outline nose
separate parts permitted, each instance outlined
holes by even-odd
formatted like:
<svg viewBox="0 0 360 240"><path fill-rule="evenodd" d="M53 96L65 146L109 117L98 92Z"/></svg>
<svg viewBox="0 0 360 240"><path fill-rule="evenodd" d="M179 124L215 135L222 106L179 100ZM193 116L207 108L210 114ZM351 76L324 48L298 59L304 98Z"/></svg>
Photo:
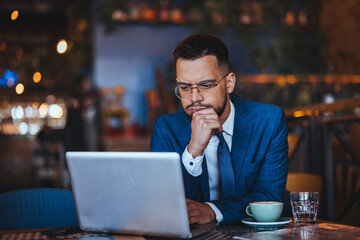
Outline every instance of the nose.
<svg viewBox="0 0 360 240"><path fill-rule="evenodd" d="M191 101L194 102L199 102L203 100L203 96L201 95L200 90L197 90L199 89L195 87L191 89Z"/></svg>

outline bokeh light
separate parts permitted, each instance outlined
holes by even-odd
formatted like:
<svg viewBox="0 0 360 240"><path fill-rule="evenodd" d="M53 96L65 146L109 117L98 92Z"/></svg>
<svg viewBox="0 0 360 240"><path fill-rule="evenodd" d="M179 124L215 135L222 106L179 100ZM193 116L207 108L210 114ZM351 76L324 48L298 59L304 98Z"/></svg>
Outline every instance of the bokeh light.
<svg viewBox="0 0 360 240"><path fill-rule="evenodd" d="M7 81L7 86L9 87L13 87L14 83L14 79L13 78L9 78Z"/></svg>
<svg viewBox="0 0 360 240"><path fill-rule="evenodd" d="M16 84L18 79L17 74L17 73L12 71L8 69L6 69L4 73L4 77L6 84L8 87L12 87Z"/></svg>
<svg viewBox="0 0 360 240"><path fill-rule="evenodd" d="M41 73L39 72L35 72L33 75L33 79L34 83L36 83L40 82L41 78Z"/></svg>
<svg viewBox="0 0 360 240"><path fill-rule="evenodd" d="M45 101L49 104L54 104L56 101L56 97L53 95L48 95L45 100L47 100Z"/></svg>
<svg viewBox="0 0 360 240"><path fill-rule="evenodd" d="M63 39L59 41L57 45L57 52L60 54L62 54L66 52L67 48L67 44L66 40Z"/></svg>
<svg viewBox="0 0 360 240"><path fill-rule="evenodd" d="M19 12L16 10L14 10L11 14L11 20L13 20L13 21L17 19L19 15Z"/></svg>
<svg viewBox="0 0 360 240"><path fill-rule="evenodd" d="M18 95L22 94L24 92L24 88L25 89L23 84L19 83L18 85L17 83L15 90Z"/></svg>
<svg viewBox="0 0 360 240"><path fill-rule="evenodd" d="M36 116L36 112L34 107L30 106L27 106L25 109L25 114L27 118L32 118Z"/></svg>
<svg viewBox="0 0 360 240"><path fill-rule="evenodd" d="M3 41L1 42L0 43L0 51L5 51L6 49L6 43L7 42Z"/></svg>
<svg viewBox="0 0 360 240"><path fill-rule="evenodd" d="M45 118L48 112L48 104L46 103L44 103L40 105L39 110L39 115L41 118Z"/></svg>
<svg viewBox="0 0 360 240"><path fill-rule="evenodd" d="M33 135L37 135L40 130L40 128L38 124L29 124L29 134Z"/></svg>
<svg viewBox="0 0 360 240"><path fill-rule="evenodd" d="M32 102L32 106L35 108L38 108L39 106L39 102Z"/></svg>
<svg viewBox="0 0 360 240"><path fill-rule="evenodd" d="M24 111L23 107L19 105L20 106L13 106L11 110L11 116L13 120L20 119L22 119L24 116Z"/></svg>
<svg viewBox="0 0 360 240"><path fill-rule="evenodd" d="M63 110L60 105L56 104L53 104L49 106L49 108L48 113L51 118L55 118L57 119L61 118L63 114Z"/></svg>
<svg viewBox="0 0 360 240"><path fill-rule="evenodd" d="M19 133L22 135L26 135L28 133L29 129L29 127L27 123L23 122L22 121L19 125Z"/></svg>

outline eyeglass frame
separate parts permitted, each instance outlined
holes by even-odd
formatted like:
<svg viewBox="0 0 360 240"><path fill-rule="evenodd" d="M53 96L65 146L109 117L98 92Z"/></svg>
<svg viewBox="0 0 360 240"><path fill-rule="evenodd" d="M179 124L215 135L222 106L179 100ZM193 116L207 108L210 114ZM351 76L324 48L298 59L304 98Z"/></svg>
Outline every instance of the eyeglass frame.
<svg viewBox="0 0 360 240"><path fill-rule="evenodd" d="M209 90L214 88L218 86L221 82L222 81L231 73L226 73L218 82L213 84L212 86L208 88ZM178 82L174 88L174 92L175 94L180 100L183 99L180 94L179 89L180 88L178 84L179 84ZM189 87L192 95L193 92L192 92L194 88L196 89L198 93L202 96L200 93L201 92L198 88L199 84L193 84L195 85L190 84L186 84L190 86Z"/></svg>

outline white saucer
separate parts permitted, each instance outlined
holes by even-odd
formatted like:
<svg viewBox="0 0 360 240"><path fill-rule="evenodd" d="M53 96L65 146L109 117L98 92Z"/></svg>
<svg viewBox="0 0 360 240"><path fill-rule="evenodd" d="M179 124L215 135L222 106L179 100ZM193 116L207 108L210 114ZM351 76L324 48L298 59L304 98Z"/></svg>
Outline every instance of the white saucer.
<svg viewBox="0 0 360 240"><path fill-rule="evenodd" d="M275 222L257 222L252 218L246 218L242 220L242 222L252 227L256 228L260 230L270 230L277 229L291 222L292 220L289 218L281 217Z"/></svg>

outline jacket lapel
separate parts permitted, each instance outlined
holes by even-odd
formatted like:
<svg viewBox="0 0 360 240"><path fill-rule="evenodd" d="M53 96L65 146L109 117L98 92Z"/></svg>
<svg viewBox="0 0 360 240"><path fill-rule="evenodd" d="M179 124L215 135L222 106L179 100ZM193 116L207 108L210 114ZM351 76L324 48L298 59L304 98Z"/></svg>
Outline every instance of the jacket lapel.
<svg viewBox="0 0 360 240"><path fill-rule="evenodd" d="M174 123L179 126L177 126L177 132L176 134L178 139L180 139L180 144L183 150L189 144L191 136L191 124L186 115L183 109L181 114L178 123Z"/></svg>
<svg viewBox="0 0 360 240"><path fill-rule="evenodd" d="M235 96L231 96L234 103L235 109L235 115L233 135L232 146L231 152L234 169L236 185L236 190L239 190L238 184L241 172L244 164L247 151L250 139L253 129L253 123L247 119L248 114L248 110L246 105L243 100Z"/></svg>

